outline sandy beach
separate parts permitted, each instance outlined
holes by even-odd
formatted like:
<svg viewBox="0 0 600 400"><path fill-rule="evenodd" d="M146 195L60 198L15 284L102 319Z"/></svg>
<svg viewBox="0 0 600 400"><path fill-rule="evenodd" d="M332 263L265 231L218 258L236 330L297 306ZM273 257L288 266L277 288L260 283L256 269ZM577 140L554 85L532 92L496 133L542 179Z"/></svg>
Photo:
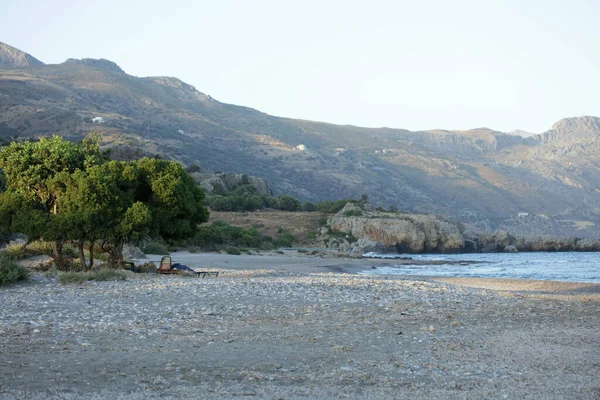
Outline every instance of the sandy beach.
<svg viewBox="0 0 600 400"><path fill-rule="evenodd" d="M36 273L29 283L0 288L0 399L83 398L152 398L363 399L417 398L600 399L600 284L491 279L356 275L364 266L384 265L393 261L310 257L289 252L283 255L173 254L173 260L197 269L221 271L218 279L131 273L127 281L61 285L51 276Z"/></svg>

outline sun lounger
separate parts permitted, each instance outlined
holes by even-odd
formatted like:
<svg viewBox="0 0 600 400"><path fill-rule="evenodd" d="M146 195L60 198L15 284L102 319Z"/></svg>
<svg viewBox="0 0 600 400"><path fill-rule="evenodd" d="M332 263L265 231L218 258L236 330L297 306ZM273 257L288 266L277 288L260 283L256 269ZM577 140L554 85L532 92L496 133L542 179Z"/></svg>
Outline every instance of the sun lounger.
<svg viewBox="0 0 600 400"><path fill-rule="evenodd" d="M171 265L172 261L170 256L163 256L161 259L159 266L157 269L157 273L168 274L174 274L182 272L182 271L176 269L172 269Z"/></svg>
<svg viewBox="0 0 600 400"><path fill-rule="evenodd" d="M207 277L218 277L219 273L218 271L196 271L186 266L182 266L179 264L172 264L171 256L163 256L161 260L160 264L157 270L158 273L171 274L177 274L189 272L198 277L206 278Z"/></svg>

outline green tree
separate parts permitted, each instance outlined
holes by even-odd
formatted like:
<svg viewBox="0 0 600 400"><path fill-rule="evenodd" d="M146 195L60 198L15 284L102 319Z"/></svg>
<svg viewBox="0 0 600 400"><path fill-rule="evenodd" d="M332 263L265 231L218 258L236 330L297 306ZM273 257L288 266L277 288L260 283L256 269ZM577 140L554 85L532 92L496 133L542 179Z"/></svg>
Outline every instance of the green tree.
<svg viewBox="0 0 600 400"><path fill-rule="evenodd" d="M103 248L109 252L109 266L117 266L122 259L123 243L137 240L146 235L161 236L167 240L175 240L194 236L198 224L208 220L208 211L203 207L204 193L193 181L190 175L178 164L172 161L145 158L137 161L125 162L107 161L99 149L100 140L96 135L79 143L72 143L57 136L37 142L13 143L0 151L0 167L5 171L7 191L0 194L0 227L9 231L23 232L31 238L42 238L53 242L53 258L59 268L63 266L62 247L65 240L76 241L81 265L85 267L83 247L86 241L90 243L90 267L93 263L93 245L100 240Z"/></svg>
<svg viewBox="0 0 600 400"><path fill-rule="evenodd" d="M64 182L60 181L63 176L93 165L104 162L104 157L99 148L100 142L99 136L93 135L79 143L72 143L58 136L43 138L36 142L26 141L22 143L14 142L0 151L0 165L6 176L6 190L19 196L21 205L26 205L19 212L15 212L15 222L20 221L21 232L36 235L41 233L41 236L52 239L53 259L60 268L63 264L62 249L64 238L63 217L58 215L57 201L60 193L64 191ZM28 212L34 212L30 215L36 216L35 223L27 223L26 217ZM43 213L50 214L42 218Z"/></svg>
<svg viewBox="0 0 600 400"><path fill-rule="evenodd" d="M301 204L300 201L288 195L282 195L278 197L277 204L277 208L284 211L295 211L301 208Z"/></svg>

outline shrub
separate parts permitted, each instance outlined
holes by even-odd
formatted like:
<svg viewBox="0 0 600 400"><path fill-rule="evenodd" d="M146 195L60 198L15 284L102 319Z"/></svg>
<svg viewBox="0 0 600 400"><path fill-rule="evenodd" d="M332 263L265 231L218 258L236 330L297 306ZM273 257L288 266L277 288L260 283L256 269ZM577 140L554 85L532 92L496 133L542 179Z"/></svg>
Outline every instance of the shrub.
<svg viewBox="0 0 600 400"><path fill-rule="evenodd" d="M58 281L63 284L72 283L80 283L86 281L106 281L125 280L127 277L127 272L122 270L112 269L101 269L97 271L83 272L65 272L58 275Z"/></svg>
<svg viewBox="0 0 600 400"><path fill-rule="evenodd" d="M316 207L312 202L306 201L302 206L302 210L307 212L311 212L316 211Z"/></svg>
<svg viewBox="0 0 600 400"><path fill-rule="evenodd" d="M146 254L167 255L169 255L169 252L166 246L160 243L154 242L150 242L141 250Z"/></svg>
<svg viewBox="0 0 600 400"><path fill-rule="evenodd" d="M131 271L137 273L156 273L157 271L157 266L152 262L148 262L141 264L136 265L131 262L125 262L123 265L123 269L127 271Z"/></svg>
<svg viewBox="0 0 600 400"><path fill-rule="evenodd" d="M29 276L29 272L23 267L15 263L11 260L3 258L0 258L0 285L5 285L14 283L18 281L27 279Z"/></svg>
<svg viewBox="0 0 600 400"><path fill-rule="evenodd" d="M289 232L285 232L279 236L275 241L274 244L279 247L290 247L292 246L295 239L294 238Z"/></svg>
<svg viewBox="0 0 600 400"><path fill-rule="evenodd" d="M361 201L353 199L343 199L341 200L332 201L328 200L319 202L315 205L317 211L328 213L337 213L348 203L356 204L360 205Z"/></svg>
<svg viewBox="0 0 600 400"><path fill-rule="evenodd" d="M92 280L100 281L104 281L127 280L127 274L125 271L116 269L109 269L101 269L97 271L92 272L93 278Z"/></svg>
<svg viewBox="0 0 600 400"><path fill-rule="evenodd" d="M300 201L288 195L281 195L277 200L277 208L283 211L295 211L301 209L301 205Z"/></svg>
<svg viewBox="0 0 600 400"><path fill-rule="evenodd" d="M2 250L2 258L12 261L17 261L23 259L24 259L30 256L26 251L27 250L23 250L21 245L12 245L14 246L9 246Z"/></svg>
<svg viewBox="0 0 600 400"><path fill-rule="evenodd" d="M363 214L361 210L349 210L351 211L346 211L344 214L344 216L349 217L355 216L358 217L362 216Z"/></svg>
<svg viewBox="0 0 600 400"><path fill-rule="evenodd" d="M63 247L62 254L67 257L74 258L78 258L79 256L76 248L70 244L66 243L65 244Z"/></svg>
<svg viewBox="0 0 600 400"><path fill-rule="evenodd" d="M241 254L240 250L234 247L229 247L224 251L228 254L233 255L241 255Z"/></svg>

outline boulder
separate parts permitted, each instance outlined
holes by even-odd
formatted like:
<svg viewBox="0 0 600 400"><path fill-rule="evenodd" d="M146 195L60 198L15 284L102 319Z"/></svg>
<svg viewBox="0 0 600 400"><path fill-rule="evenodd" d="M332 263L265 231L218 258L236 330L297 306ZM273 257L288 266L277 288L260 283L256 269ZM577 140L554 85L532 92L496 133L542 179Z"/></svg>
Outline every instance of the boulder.
<svg viewBox="0 0 600 400"><path fill-rule="evenodd" d="M7 247L16 246L23 246L28 240L27 236L26 236L22 234L11 234L8 239Z"/></svg>
<svg viewBox="0 0 600 400"><path fill-rule="evenodd" d="M515 253L519 252L518 251L517 247L513 245L509 245L504 247L504 252Z"/></svg>
<svg viewBox="0 0 600 400"><path fill-rule="evenodd" d="M125 244L122 251L123 259L127 260L138 259L145 259L146 257L145 253L142 252L141 249L133 245L129 244Z"/></svg>
<svg viewBox="0 0 600 400"><path fill-rule="evenodd" d="M327 243L327 247L331 249L337 250L343 252L348 252L351 248L350 244L346 239L337 237L331 237Z"/></svg>

